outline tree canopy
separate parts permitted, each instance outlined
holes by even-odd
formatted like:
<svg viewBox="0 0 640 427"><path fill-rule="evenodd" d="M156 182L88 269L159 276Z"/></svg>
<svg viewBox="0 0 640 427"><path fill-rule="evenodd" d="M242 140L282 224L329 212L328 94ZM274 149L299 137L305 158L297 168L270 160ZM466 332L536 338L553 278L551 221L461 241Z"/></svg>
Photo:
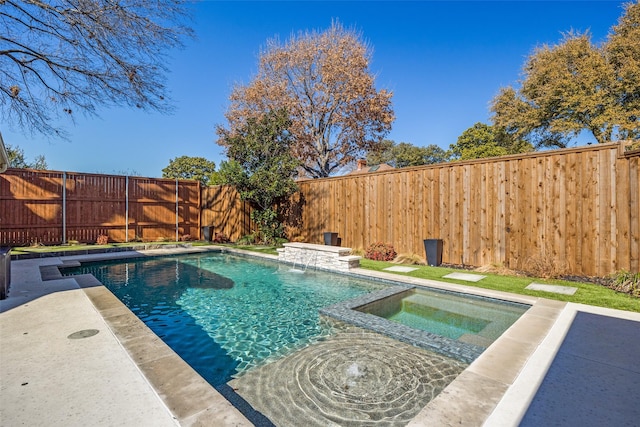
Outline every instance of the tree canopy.
<svg viewBox="0 0 640 427"><path fill-rule="evenodd" d="M613 92L622 111L621 115L627 119L619 123L620 139L640 139L640 2L625 4L625 12L620 18L617 25L613 27L605 46L608 61L615 73Z"/></svg>
<svg viewBox="0 0 640 427"><path fill-rule="evenodd" d="M162 178L174 178L200 181L203 185L207 186L212 184L216 166L214 162L210 161L203 157L198 157L182 156L170 160L169 165L162 170Z"/></svg>
<svg viewBox="0 0 640 427"><path fill-rule="evenodd" d="M450 145L450 152L453 159L464 160L493 157L526 152L534 150L532 145L524 140L518 140L514 136L509 134L502 128L478 122L468 129L463 132L458 138L456 144Z"/></svg>
<svg viewBox="0 0 640 427"><path fill-rule="evenodd" d="M256 209L250 214L258 227L263 241L272 242L277 238L282 237L284 232L282 225L278 220L279 208L283 207L289 196L298 190L294 178L300 163L292 154L293 138L288 129L292 124L286 109L269 111L259 118L248 118L247 123L232 134L228 133L223 135L228 161L222 162L219 173L219 182L235 186L242 200L250 201Z"/></svg>
<svg viewBox="0 0 640 427"><path fill-rule="evenodd" d="M44 155L38 155L33 162L28 162L25 156L23 149L17 146L6 145L5 147L7 152L9 163L8 167L16 168L44 170L49 169Z"/></svg>
<svg viewBox="0 0 640 427"><path fill-rule="evenodd" d="M328 176L375 147L390 130L394 115L391 103L392 93L385 90L376 90L374 76L369 69L372 53L371 49L354 30L346 29L335 21L327 31L298 33L282 45L277 39L269 40L260 56L257 74L248 85L235 85L230 96L230 105L225 115L228 121L228 127L218 126L219 144L226 145L226 135L234 135L253 118L258 118L269 110L287 109L291 123L292 151L307 175L315 178Z"/></svg>
<svg viewBox="0 0 640 427"><path fill-rule="evenodd" d="M525 63L519 89L508 87L502 89L492 102L493 123L519 139L525 139L537 147L565 147L583 131L589 132L598 143L608 142L614 139L640 138L640 3L628 3L618 25L613 27L607 41L600 45L593 44L589 33L582 34L571 32L567 33L559 44L552 46L544 45L535 49Z"/></svg>
<svg viewBox="0 0 640 427"><path fill-rule="evenodd" d="M372 165L385 163L396 168L400 168L412 166L416 166L446 162L449 158L449 154L441 148L435 145L431 145L424 147L420 147L409 143L403 142L397 144L391 140L384 140L381 145L380 149L367 153L367 163Z"/></svg>
<svg viewBox="0 0 640 427"><path fill-rule="evenodd" d="M97 106L126 105L138 108L165 111L170 109L166 96L165 80L166 64L165 54L168 49L180 46L184 36L191 36L191 30L182 24L186 11L184 2L172 0L105 0L87 1L63 0L54 2L2 0L0 11L0 118L26 133L38 133L48 136L65 136L64 130L53 121L63 116L73 118L77 113L96 114Z"/></svg>

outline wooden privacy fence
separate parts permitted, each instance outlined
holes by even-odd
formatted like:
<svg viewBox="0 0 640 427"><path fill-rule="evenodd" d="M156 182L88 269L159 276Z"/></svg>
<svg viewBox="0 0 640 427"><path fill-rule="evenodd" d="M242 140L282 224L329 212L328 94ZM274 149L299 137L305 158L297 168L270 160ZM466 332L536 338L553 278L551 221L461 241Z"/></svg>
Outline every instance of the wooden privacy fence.
<svg viewBox="0 0 640 427"><path fill-rule="evenodd" d="M640 245L640 151L624 152L621 144L611 143L577 148L389 171L299 182L300 192L294 196L287 235L292 240L321 243L323 231L339 232L344 247L362 248L379 241L393 244L398 253L413 253L425 257L424 238L443 239L443 263L478 266L495 264L526 271L533 262L565 264L569 274L603 276L619 270L639 271ZM232 191L207 189L207 218L217 218L222 226L229 219L235 221L235 237L250 232L247 217ZM226 206L234 205L232 213Z"/></svg>
<svg viewBox="0 0 640 427"><path fill-rule="evenodd" d="M515 269L527 269L528 263L558 261L565 264L571 274L602 276L621 269L638 271L640 247L640 216L639 153L624 153L620 144L608 144L475 161L451 163L379 173L300 182L300 195L303 204L301 226L292 232L291 237L320 243L321 231L337 231L345 245L354 248L364 248L372 242L381 241L393 244L398 252L425 255L423 239L438 238L444 241L443 262L476 266L499 264Z"/></svg>
<svg viewBox="0 0 640 427"><path fill-rule="evenodd" d="M601 276L620 270L640 271L640 150L624 152L622 144L612 143L577 148L438 165L299 182L300 192L294 196L286 218L288 235L291 240L322 243L322 232L338 232L344 246L361 249L377 241L392 243L398 252L425 255L423 239L438 238L444 241L443 263L479 266L495 264L526 271L532 262L559 262L565 264L570 274ZM225 233L233 242L251 231L250 208L232 188L219 186L200 189L199 182L161 179L11 169L0 175L0 245L56 244L66 241L95 242L99 234L107 234L112 241L179 239L188 234L194 238L200 237L201 226L211 226L213 233Z"/></svg>
<svg viewBox="0 0 640 427"><path fill-rule="evenodd" d="M0 245L21 246L38 243L47 244L58 244L70 241L94 243L99 235L108 235L111 242L124 242L136 240L153 241L160 239L182 239L186 234L198 239L200 234L200 183L195 181L118 176L19 169L10 169L0 176Z"/></svg>

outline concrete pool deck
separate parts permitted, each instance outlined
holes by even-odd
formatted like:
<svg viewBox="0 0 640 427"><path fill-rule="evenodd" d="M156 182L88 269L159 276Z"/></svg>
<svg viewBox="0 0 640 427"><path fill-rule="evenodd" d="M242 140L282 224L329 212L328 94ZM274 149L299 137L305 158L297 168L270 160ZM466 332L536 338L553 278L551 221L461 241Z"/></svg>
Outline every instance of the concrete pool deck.
<svg viewBox="0 0 640 427"><path fill-rule="evenodd" d="M183 425L248 426L253 424L184 362L93 277L43 277L46 267L74 261L129 257L140 253L117 253L13 261L10 297L0 302L0 425L93 425L170 426ZM626 332L620 339L638 338L635 344L609 345L619 357L615 359L600 357L579 365L574 375L583 380L581 384L605 383L621 400L631 384L638 384L639 371L626 352L637 351L640 329L640 314L497 292L358 269L360 275L478 294L532 304L531 309L410 422L411 426L436 425L510 426L556 416L545 403L552 400L569 413L582 410L614 411L601 393L597 402L584 398L584 390L563 391L557 384L571 383L563 368L568 356L581 359L581 354L601 345L598 337L590 334L591 328L579 325L574 320L590 313L588 326L621 322ZM69 339L70 334L90 329L99 330L97 335L81 339ZM175 249L148 251L144 253L159 255L186 251ZM633 408L628 416L636 416ZM609 332L607 338L616 342Z"/></svg>

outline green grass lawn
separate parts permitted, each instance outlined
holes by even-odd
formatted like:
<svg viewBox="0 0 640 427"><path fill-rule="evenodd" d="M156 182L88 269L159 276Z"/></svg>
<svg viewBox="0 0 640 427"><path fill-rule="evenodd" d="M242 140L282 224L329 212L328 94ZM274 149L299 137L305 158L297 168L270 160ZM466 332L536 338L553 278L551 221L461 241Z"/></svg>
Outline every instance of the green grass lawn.
<svg viewBox="0 0 640 427"><path fill-rule="evenodd" d="M472 271L441 267L420 266L414 265L418 269L408 273L389 272L389 273L418 278L435 280L464 285L544 298L636 312L640 312L640 299L618 292L597 284L562 280L553 280L516 276L509 276L487 273L476 273ZM534 281L540 283L575 287L579 288L574 295L566 295L540 291L528 290L524 288ZM488 276L479 282L468 282L442 278L446 275L453 272L462 272L480 274ZM361 259L361 268L379 271L396 264L390 262L374 261L366 259Z"/></svg>

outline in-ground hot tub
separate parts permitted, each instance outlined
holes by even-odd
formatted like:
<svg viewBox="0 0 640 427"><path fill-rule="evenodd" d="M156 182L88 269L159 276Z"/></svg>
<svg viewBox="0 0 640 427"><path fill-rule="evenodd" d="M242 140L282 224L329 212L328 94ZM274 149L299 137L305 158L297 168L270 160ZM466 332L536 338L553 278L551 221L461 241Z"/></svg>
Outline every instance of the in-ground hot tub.
<svg viewBox="0 0 640 427"><path fill-rule="evenodd" d="M468 363L472 362L529 309L531 305L459 292L396 283L389 288L371 293L321 309L320 314L326 317L374 331L404 342Z"/></svg>
<svg viewBox="0 0 640 427"><path fill-rule="evenodd" d="M463 296L450 292L443 292L414 288L397 294L378 300L356 308L360 312L371 314L417 329L449 338L458 341L480 346L486 348L514 323L530 306L480 297Z"/></svg>

